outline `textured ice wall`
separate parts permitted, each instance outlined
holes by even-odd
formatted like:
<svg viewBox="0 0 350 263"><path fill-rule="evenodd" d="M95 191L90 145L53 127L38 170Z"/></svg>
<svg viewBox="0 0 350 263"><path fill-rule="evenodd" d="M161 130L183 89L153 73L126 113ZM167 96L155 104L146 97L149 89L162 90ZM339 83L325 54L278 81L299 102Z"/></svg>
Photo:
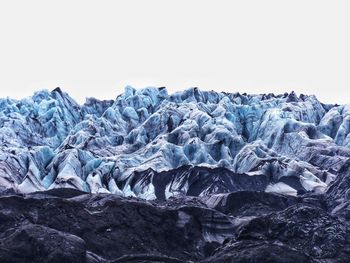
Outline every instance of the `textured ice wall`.
<svg viewBox="0 0 350 263"><path fill-rule="evenodd" d="M307 191L323 191L350 158L350 106L325 105L318 101L316 96L297 95L293 92L280 95L269 94L253 95L204 91L194 88L168 95L166 88L148 88L137 90L131 87L126 87L124 92L114 100L102 101L90 98L81 106L58 88L51 92L40 91L29 97L22 100L0 99L0 185L2 189L11 188L21 192L28 192L59 187L69 187L92 192L105 192L154 198L153 176L141 190L130 184L137 172L151 170L157 173L177 168L185 165L227 168L232 171L232 176L242 174L253 176L265 176L270 181L265 190L294 194L300 186Z"/></svg>

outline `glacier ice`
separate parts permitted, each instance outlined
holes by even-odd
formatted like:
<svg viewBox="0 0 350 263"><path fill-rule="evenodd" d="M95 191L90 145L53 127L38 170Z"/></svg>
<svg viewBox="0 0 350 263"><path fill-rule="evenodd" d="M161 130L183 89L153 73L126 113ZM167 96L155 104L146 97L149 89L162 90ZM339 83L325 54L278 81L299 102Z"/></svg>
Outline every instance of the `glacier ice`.
<svg viewBox="0 0 350 263"><path fill-rule="evenodd" d="M11 188L19 192L29 192L64 187L97 193L109 193L153 199L159 196L169 197L186 194L201 195L234 189L230 182L224 190L220 182L235 177L232 183L239 183L236 178L241 176L245 180L257 180L250 186L262 190L293 194L306 191L323 192L343 167L350 160L350 105L330 105L321 103L315 96L297 95L293 92L279 95L269 94L251 95L247 94L204 91L194 88L171 94L164 87L137 89L127 86L123 94L112 100L99 100L90 97L81 106L59 88L49 91L38 91L33 96L20 100L0 99L0 185L2 190ZM207 176L208 172L218 168L228 171L221 175ZM173 171L174 176L166 175L164 180L158 178L168 171ZM191 167L203 167L194 171ZM205 180L205 186L198 180Z"/></svg>

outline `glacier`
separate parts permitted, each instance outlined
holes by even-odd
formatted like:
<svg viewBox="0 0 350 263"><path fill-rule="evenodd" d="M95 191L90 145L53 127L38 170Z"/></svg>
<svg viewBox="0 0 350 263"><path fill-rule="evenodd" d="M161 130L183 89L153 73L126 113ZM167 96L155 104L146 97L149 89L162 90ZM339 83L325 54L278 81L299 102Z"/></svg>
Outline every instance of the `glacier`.
<svg viewBox="0 0 350 263"><path fill-rule="evenodd" d="M137 89L127 86L124 93L111 100L88 98L82 106L59 88L35 92L32 96L19 100L8 98L0 99L0 262L9 263L76 262L101 263L133 262L138 263L153 262L178 263L183 262L214 263L249 262L289 263L300 262L320 263L327 262L350 262L350 105L324 104L314 96L290 94L247 94L204 91L194 88L170 94L165 87Z"/></svg>
<svg viewBox="0 0 350 263"><path fill-rule="evenodd" d="M12 191L20 193L28 193L59 188L70 188L93 193L110 193L122 196L132 196L146 199L167 198L186 195L201 196L244 190L275 192L295 196L308 192L323 193L350 161L350 105L323 104L314 96L303 95L297 96L294 92L277 95L271 94L247 94L206 91L193 88L171 94L163 87L148 87L140 90L127 86L124 93L111 100L100 100L89 97L82 106L60 88L35 92L33 96L18 100L7 98L0 99L0 191Z"/></svg>

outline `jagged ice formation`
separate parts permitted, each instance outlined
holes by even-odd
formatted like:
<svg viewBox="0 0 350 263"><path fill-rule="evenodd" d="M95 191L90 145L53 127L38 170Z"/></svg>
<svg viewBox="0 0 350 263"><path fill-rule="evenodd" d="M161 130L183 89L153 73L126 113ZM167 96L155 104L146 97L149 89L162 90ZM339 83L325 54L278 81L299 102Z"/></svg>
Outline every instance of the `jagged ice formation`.
<svg viewBox="0 0 350 263"><path fill-rule="evenodd" d="M125 91L114 100L101 101L93 98L87 99L84 105L80 105L59 88L52 91L38 91L33 96L20 100L0 99L0 186L2 191L9 189L25 193L57 188L70 188L93 193L111 193L123 196L135 196L147 199L166 198L173 196L192 195L199 196L243 190L274 192L295 195L309 191L322 193L337 176L343 167L349 164L350 150L350 105L330 105L319 102L315 96L297 95L293 92L280 95L268 94L254 95L208 91L200 91L197 87L169 95L165 88L147 88L138 90L126 86Z"/></svg>

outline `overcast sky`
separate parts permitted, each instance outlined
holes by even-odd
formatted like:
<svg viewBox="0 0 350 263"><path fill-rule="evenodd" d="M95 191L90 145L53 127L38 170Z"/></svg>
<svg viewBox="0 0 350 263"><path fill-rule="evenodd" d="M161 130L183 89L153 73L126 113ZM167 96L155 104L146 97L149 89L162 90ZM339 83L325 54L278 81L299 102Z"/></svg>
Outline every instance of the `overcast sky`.
<svg viewBox="0 0 350 263"><path fill-rule="evenodd" d="M60 87L81 103L87 97L94 96L101 99L114 98L128 85L140 88L147 86L166 86L170 92L195 86L207 90L255 93L282 92L294 90L298 93L315 94L324 102L350 103L350 1L294 0L258 1L182 0L127 0L121 1L94 0L44 1L32 0L0 0L0 97L20 98L31 95L35 90Z"/></svg>

